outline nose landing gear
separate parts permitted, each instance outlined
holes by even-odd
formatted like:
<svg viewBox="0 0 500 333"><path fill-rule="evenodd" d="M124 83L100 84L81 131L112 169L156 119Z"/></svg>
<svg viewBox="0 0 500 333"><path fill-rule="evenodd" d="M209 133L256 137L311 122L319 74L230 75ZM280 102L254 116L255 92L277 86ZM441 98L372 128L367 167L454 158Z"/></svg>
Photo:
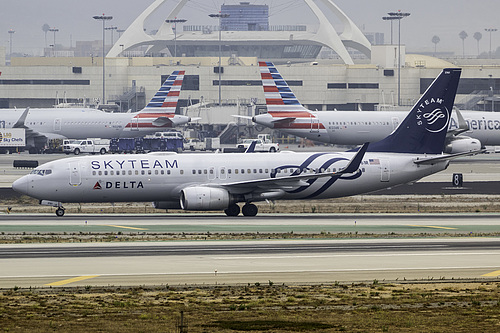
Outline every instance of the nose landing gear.
<svg viewBox="0 0 500 333"><path fill-rule="evenodd" d="M61 202L57 202L48 200L41 200L39 203L42 205L55 207L57 208L55 212L56 214L56 216L60 217L64 216L65 212L65 210Z"/></svg>

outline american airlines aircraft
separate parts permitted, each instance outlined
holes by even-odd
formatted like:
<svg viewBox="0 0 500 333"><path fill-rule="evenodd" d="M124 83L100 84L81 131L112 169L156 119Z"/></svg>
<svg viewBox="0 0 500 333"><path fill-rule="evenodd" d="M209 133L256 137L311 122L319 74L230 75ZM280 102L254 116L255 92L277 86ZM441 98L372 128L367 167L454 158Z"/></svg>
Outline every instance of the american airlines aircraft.
<svg viewBox="0 0 500 333"><path fill-rule="evenodd" d="M268 113L254 116L252 122L290 134L320 142L345 145L354 145L381 140L395 129L406 115L406 111L319 111L314 112L303 107L277 69L271 62L259 62ZM468 151L487 146L500 145L500 113L472 111L455 111L450 121L445 147L445 152L452 153Z"/></svg>
<svg viewBox="0 0 500 333"><path fill-rule="evenodd" d="M175 114L184 75L185 71L174 71L163 84L159 90L143 110L133 113L110 113L95 109L75 108L28 109L23 110L15 109L0 109L0 128L25 128L27 145L31 148L30 152L36 152L36 147L43 146L47 139L62 139L66 138L83 139L91 137L102 138L137 137L152 133L176 126L185 124L190 121L189 117Z"/></svg>
<svg viewBox="0 0 500 333"><path fill-rule="evenodd" d="M41 204L57 207L56 216L64 216L63 202L109 202L152 201L157 209L179 209L199 211L222 210L229 216L237 216L240 212L239 202L244 203L241 210L244 216L256 216L258 207L252 202L277 199L285 200L333 198L361 194L413 181L445 169L453 157L473 154L477 152L446 155L442 153L461 71L460 69L445 69L435 80L395 131L384 139L372 144L364 144L359 150L340 153L305 153L283 152L275 154L255 153L215 154L200 154L152 153L132 156L114 155L72 157L46 163L14 182L12 186L15 191L40 199Z"/></svg>

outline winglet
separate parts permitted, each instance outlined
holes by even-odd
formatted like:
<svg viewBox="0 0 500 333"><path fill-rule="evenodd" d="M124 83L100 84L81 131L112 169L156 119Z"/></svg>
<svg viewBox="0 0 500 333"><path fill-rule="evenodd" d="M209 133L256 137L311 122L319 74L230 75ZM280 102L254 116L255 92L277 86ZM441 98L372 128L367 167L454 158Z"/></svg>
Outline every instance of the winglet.
<svg viewBox="0 0 500 333"><path fill-rule="evenodd" d="M346 167L339 172L343 174L346 173L354 173L358 170L369 145L368 141L359 149L355 156L354 156Z"/></svg>
<svg viewBox="0 0 500 333"><path fill-rule="evenodd" d="M255 151L255 149L257 141L254 140L245 151L245 153L254 153Z"/></svg>
<svg viewBox="0 0 500 333"><path fill-rule="evenodd" d="M13 126L13 128L26 128L25 123L26 118L29 112L29 107L27 107L23 113L17 121Z"/></svg>
<svg viewBox="0 0 500 333"><path fill-rule="evenodd" d="M455 129L448 132L447 135L448 136L456 136L460 134L470 130L469 126L463 117L460 111L456 108L454 108L454 110L457 116L458 126L459 127Z"/></svg>

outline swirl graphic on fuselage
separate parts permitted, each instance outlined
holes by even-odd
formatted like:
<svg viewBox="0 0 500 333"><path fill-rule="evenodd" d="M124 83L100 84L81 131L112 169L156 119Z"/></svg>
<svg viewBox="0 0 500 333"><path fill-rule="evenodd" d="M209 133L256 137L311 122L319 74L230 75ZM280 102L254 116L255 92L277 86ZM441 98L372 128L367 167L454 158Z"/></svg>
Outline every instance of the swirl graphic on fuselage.
<svg viewBox="0 0 500 333"><path fill-rule="evenodd" d="M326 161L318 168L311 168L310 165L318 158L326 154L327 153L321 153L312 155L308 158L299 166L295 165L285 165L275 168L271 173L271 178L276 178L277 173L281 170L291 168L297 169L290 175L293 176L299 175L303 172L307 172L309 170L325 170L335 163L341 161L348 161L348 158L339 158L341 157L332 158ZM320 195L326 191L339 179L351 180L359 178L362 174L361 170L357 170L359 171L353 175L347 176L340 174L333 174L322 186L312 193L304 198L313 198ZM297 189L286 191L287 193L294 194L302 192L308 189L313 184L318 181L318 178L314 178L306 181L307 185L298 187Z"/></svg>

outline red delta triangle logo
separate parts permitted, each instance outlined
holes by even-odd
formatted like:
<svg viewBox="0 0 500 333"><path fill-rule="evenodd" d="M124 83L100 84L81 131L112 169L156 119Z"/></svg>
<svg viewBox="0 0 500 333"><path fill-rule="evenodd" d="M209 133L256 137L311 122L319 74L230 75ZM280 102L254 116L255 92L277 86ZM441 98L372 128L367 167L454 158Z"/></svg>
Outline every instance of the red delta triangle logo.
<svg viewBox="0 0 500 333"><path fill-rule="evenodd" d="M96 182L96 183L93 188L95 190L101 190L102 188L99 182Z"/></svg>

